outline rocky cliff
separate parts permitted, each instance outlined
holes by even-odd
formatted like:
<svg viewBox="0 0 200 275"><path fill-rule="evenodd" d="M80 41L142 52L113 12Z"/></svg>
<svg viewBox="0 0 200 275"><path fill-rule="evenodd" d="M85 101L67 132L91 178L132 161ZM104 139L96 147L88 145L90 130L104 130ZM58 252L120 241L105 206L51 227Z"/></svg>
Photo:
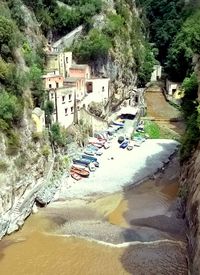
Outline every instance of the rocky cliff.
<svg viewBox="0 0 200 275"><path fill-rule="evenodd" d="M188 227L187 237L188 241L188 254L190 258L190 265L191 274L196 275L200 274L200 260L199 262L200 254L200 225L199 227L200 219L200 161L200 144L199 144L192 156L190 160L189 160L182 166L181 171L180 184L181 182L181 196L183 197L185 204L185 214Z"/></svg>
<svg viewBox="0 0 200 275"><path fill-rule="evenodd" d="M0 239L5 233L10 233L17 229L23 224L25 219L31 212L38 192L50 179L53 166L53 157L47 134L45 133L39 135L35 132L35 128L31 116L33 107L34 109L31 87L32 83L29 80L30 68L23 52L25 45L29 45L29 53L32 59L44 39L41 33L39 25L33 13L20 1L9 1L9 7L6 2L2 1L0 5L1 12L0 13L1 20L10 23L11 27L15 28L16 34L24 42L23 46L20 41L17 47L12 48L5 38L7 34L1 29L1 38L2 40L0 44L2 51L0 57L4 65L15 69L15 77L11 73L7 74L4 78L0 77L0 92L6 95L1 101L1 109L2 109L0 121L0 149L1 153L0 160ZM20 119L16 122L12 121L12 109L18 106L18 102L21 103L20 107L13 112L21 112ZM5 49L9 49L9 46L12 51L9 55L4 53ZM23 25L16 26L20 19ZM17 76L23 76L23 80L18 79ZM13 18L18 16L17 22ZM0 71L4 72L1 66ZM4 44L1 43L5 40Z"/></svg>

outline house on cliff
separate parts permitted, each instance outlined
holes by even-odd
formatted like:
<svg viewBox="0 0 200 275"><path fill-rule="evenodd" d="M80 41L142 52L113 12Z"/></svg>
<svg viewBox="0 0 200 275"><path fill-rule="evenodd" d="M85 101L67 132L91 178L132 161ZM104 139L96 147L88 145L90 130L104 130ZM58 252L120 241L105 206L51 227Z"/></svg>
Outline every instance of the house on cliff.
<svg viewBox="0 0 200 275"><path fill-rule="evenodd" d="M58 122L63 126L67 128L74 122L75 113L79 111L83 107L87 109L89 104L93 101L94 102L99 102L105 104L108 102L110 96L109 91L109 86L110 78L96 78L91 76L91 70L88 64L74 64L72 58L72 52L54 53L50 52L47 58L47 73L41 78L43 78L45 90L48 92L49 98L54 104L54 108L53 121Z"/></svg>

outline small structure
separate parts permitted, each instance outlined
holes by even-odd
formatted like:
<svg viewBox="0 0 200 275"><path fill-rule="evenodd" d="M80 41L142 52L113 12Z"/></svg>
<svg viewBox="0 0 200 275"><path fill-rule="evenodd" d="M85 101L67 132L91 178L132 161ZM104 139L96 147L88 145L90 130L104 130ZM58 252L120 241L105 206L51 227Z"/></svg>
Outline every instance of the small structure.
<svg viewBox="0 0 200 275"><path fill-rule="evenodd" d="M173 96L180 87L180 83L174 82L171 81L167 79L166 82L166 90L168 95Z"/></svg>
<svg viewBox="0 0 200 275"><path fill-rule="evenodd" d="M109 85L110 79L108 78L92 78L87 80L86 81L86 95L87 95L84 100L84 103L86 107L92 102L99 102L104 104L105 103L108 101L110 95L109 94Z"/></svg>
<svg viewBox="0 0 200 275"><path fill-rule="evenodd" d="M54 72L50 72L45 75L42 76L42 77L44 81L44 85L46 90L54 88L55 90L55 88L59 88L63 86L63 83L64 79L62 75L60 75L58 71L52 71Z"/></svg>
<svg viewBox="0 0 200 275"><path fill-rule="evenodd" d="M32 112L32 119L35 125L36 132L38 133L42 133L45 128L45 112L38 107L36 107Z"/></svg>
<svg viewBox="0 0 200 275"><path fill-rule="evenodd" d="M80 77L85 79L89 79L91 77L91 73L90 68L87 64L73 64L69 69L69 76L72 77Z"/></svg>
<svg viewBox="0 0 200 275"><path fill-rule="evenodd" d="M49 100L53 101L54 107L54 112L52 117L53 122L59 122L62 126L66 128L70 126L73 123L74 119L74 109L76 89L76 84L72 82L70 86L65 86L60 88L54 89L50 89L49 92Z"/></svg>
<svg viewBox="0 0 200 275"><path fill-rule="evenodd" d="M154 65L152 74L151 75L151 82L156 81L157 81L161 78L162 72L162 66L160 65Z"/></svg>

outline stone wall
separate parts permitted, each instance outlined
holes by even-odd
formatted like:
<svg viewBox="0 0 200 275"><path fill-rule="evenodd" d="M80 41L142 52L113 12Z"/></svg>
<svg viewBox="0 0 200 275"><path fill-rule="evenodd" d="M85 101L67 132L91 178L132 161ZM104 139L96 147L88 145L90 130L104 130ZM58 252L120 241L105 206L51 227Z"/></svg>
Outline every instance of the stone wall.
<svg viewBox="0 0 200 275"><path fill-rule="evenodd" d="M105 120L101 118L97 117L93 115L89 112L83 108L81 108L78 113L79 121L80 119L82 120L84 124L90 125L91 128L93 133L99 131L106 130L104 129L108 128L108 122Z"/></svg>

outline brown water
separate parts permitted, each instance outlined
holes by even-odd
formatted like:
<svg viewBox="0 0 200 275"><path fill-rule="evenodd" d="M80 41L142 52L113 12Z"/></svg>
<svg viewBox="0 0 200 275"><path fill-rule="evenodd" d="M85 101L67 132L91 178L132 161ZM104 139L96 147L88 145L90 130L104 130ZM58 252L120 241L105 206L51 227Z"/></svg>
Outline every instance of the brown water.
<svg viewBox="0 0 200 275"><path fill-rule="evenodd" d="M178 190L177 180L178 172L176 159L167 169L154 180L146 182L137 187L118 193L106 196L94 197L87 201L81 200L54 203L45 209L41 209L39 213L30 217L26 222L22 230L3 239L0 244L0 275L77 275L81 274L86 275L136 274L134 275L153 274L187 274L186 254L183 229L184 225L183 220L177 219L175 203ZM67 237L62 235L69 235L73 234L77 237ZM134 242L142 238L142 242Z"/></svg>

